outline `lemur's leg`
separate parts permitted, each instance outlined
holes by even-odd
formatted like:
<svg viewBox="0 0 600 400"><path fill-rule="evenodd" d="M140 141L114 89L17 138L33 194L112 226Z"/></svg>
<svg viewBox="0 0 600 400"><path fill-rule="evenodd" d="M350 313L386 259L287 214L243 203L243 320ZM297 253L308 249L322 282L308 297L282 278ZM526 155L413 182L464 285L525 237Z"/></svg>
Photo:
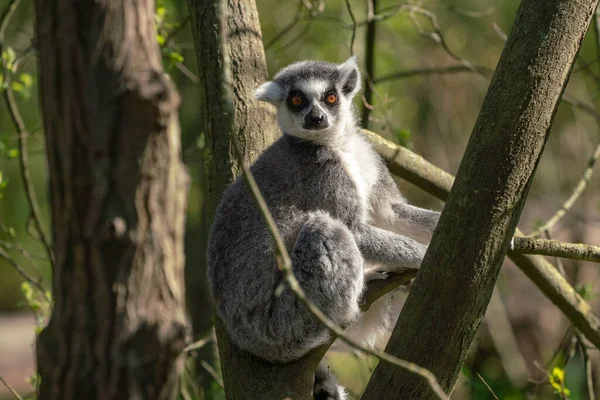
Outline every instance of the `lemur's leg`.
<svg viewBox="0 0 600 400"><path fill-rule="evenodd" d="M315 379L313 391L314 400L347 400L347 395L343 387L339 385L335 376L330 372L329 367L325 360L322 360L317 368L315 372Z"/></svg>
<svg viewBox="0 0 600 400"><path fill-rule="evenodd" d="M290 253L294 275L310 300L334 322L339 326L346 327L360 315L359 302L364 283L363 270L364 261L351 232L347 227L324 212L313 212L308 218L300 230L293 248ZM295 296L287 287L280 297L272 297L272 303L266 319L266 334L272 341L271 346L279 347L282 360L298 358L311 349L325 342L328 337L328 331Z"/></svg>
<svg viewBox="0 0 600 400"><path fill-rule="evenodd" d="M415 269L419 268L426 251L427 246L407 237L382 229L366 224L361 224L355 231L355 239L362 254L366 261L382 263L392 267L396 270Z"/></svg>
<svg viewBox="0 0 600 400"><path fill-rule="evenodd" d="M304 224L299 233L294 247L291 253L292 264L295 275L304 291L311 300L335 322L342 326L346 325L354 319L358 313L358 301L363 289L363 258L351 232L342 222L334 219L328 214L324 212L314 212Z"/></svg>

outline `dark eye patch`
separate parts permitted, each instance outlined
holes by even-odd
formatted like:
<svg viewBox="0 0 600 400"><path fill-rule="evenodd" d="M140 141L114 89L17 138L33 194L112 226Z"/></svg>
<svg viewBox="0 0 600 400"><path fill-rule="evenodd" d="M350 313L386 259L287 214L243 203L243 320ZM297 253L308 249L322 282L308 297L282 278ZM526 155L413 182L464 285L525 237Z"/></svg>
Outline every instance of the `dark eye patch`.
<svg viewBox="0 0 600 400"><path fill-rule="evenodd" d="M332 87L331 87L323 93L322 100L321 98L322 103L329 107L336 107L339 103L339 95L336 89ZM331 95L333 95L335 99L333 102L328 101L328 100Z"/></svg>
<svg viewBox="0 0 600 400"><path fill-rule="evenodd" d="M286 104L287 103L288 107L293 111L299 111L305 107L308 103L306 96L301 92L297 90L291 90L288 95Z"/></svg>

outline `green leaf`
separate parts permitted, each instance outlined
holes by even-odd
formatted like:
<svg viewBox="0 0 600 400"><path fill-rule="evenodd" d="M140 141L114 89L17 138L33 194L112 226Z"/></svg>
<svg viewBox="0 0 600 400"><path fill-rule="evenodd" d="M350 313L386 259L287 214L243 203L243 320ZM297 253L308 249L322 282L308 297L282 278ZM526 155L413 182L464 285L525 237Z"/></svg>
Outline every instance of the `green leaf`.
<svg viewBox="0 0 600 400"><path fill-rule="evenodd" d="M163 46L165 43L165 37L159 34L157 34L157 39L159 46Z"/></svg>
<svg viewBox="0 0 600 400"><path fill-rule="evenodd" d="M590 300L593 296L593 285L590 283L585 283L580 286L576 288L576 292L585 300Z"/></svg>
<svg viewBox="0 0 600 400"><path fill-rule="evenodd" d="M19 78L25 87L29 88L32 86L33 80L32 76L26 73L22 73Z"/></svg>
<svg viewBox="0 0 600 400"><path fill-rule="evenodd" d="M180 63L184 61L184 59L182 55L176 52L171 52L169 55L170 60L173 65L176 64Z"/></svg>
<svg viewBox="0 0 600 400"><path fill-rule="evenodd" d="M12 82L11 85L12 90L15 92L19 93L23 93L25 88L25 87L22 83L18 82Z"/></svg>
<svg viewBox="0 0 600 400"><path fill-rule="evenodd" d="M392 133L394 133L394 137L397 143L402 146L405 147L409 147L411 143L411 136L412 136L409 130L407 129L397 129Z"/></svg>
<svg viewBox="0 0 600 400"><path fill-rule="evenodd" d="M3 64L4 64L10 69L12 69L12 65L15 60L16 56L16 55L12 47L8 47L2 54L2 58Z"/></svg>
<svg viewBox="0 0 600 400"><path fill-rule="evenodd" d="M7 151L7 157L13 159L18 157L19 155L19 150L15 148L12 148Z"/></svg>
<svg viewBox="0 0 600 400"><path fill-rule="evenodd" d="M8 227L8 231L9 235L13 238L16 238L16 232L14 228L12 227Z"/></svg>

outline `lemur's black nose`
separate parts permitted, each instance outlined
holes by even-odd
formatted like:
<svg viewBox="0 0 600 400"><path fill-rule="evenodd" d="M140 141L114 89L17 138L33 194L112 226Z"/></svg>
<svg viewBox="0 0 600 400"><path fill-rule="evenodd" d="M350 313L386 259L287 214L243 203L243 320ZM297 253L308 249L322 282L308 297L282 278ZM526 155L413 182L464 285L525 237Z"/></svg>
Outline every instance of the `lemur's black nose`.
<svg viewBox="0 0 600 400"><path fill-rule="evenodd" d="M323 121L324 117L324 114L320 114L321 113L317 114L311 114L308 116L312 123L313 122L318 123Z"/></svg>
<svg viewBox="0 0 600 400"><path fill-rule="evenodd" d="M328 126L327 116L319 110L315 110L313 109L305 116L303 129L316 130L327 128Z"/></svg>

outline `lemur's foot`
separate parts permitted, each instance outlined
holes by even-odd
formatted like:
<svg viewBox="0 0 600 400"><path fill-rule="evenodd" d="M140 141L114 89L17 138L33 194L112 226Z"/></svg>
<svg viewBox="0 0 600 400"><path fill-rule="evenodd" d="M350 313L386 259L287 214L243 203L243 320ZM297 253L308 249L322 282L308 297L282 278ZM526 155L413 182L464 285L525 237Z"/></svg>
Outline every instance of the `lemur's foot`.
<svg viewBox="0 0 600 400"><path fill-rule="evenodd" d="M315 400L347 400L347 395L343 387L339 385L335 376L329 371L329 367L325 360L322 360L317 368L315 372L315 379L313 393Z"/></svg>

